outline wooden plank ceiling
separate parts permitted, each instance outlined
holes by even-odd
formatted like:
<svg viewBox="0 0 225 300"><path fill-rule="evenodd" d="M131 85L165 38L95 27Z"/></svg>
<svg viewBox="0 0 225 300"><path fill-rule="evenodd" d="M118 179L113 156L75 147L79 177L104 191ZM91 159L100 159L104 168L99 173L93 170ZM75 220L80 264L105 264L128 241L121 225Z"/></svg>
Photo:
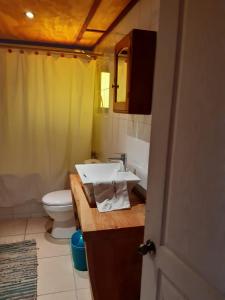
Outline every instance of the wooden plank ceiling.
<svg viewBox="0 0 225 300"><path fill-rule="evenodd" d="M121 19L135 4L139 0L0 0L0 43L33 44L61 46L65 47L74 48L93 49L113 28ZM28 10L34 13L34 19L29 19L24 15Z"/></svg>

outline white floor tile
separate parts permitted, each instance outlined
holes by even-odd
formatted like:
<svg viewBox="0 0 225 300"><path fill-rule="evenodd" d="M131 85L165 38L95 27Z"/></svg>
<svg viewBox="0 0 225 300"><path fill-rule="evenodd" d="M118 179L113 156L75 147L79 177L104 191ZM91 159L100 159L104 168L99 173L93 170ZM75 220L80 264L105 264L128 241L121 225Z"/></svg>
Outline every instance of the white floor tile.
<svg viewBox="0 0 225 300"><path fill-rule="evenodd" d="M14 236L0 237L0 244L11 243L19 242L24 240L24 235L16 235Z"/></svg>
<svg viewBox="0 0 225 300"><path fill-rule="evenodd" d="M39 300L77 300L76 292L74 291L66 291L68 292L63 292L51 294L39 296L36 298Z"/></svg>
<svg viewBox="0 0 225 300"><path fill-rule="evenodd" d="M18 235L26 234L25 233L25 231L27 223L27 219L10 219L8 220L0 220L0 236Z"/></svg>
<svg viewBox="0 0 225 300"><path fill-rule="evenodd" d="M69 240L67 239L56 239L52 238L50 234L46 233L38 233L34 234L27 234L25 235L25 239L35 239L37 243L38 251L37 250L38 258L44 258L49 257L66 255L70 255L70 249Z"/></svg>
<svg viewBox="0 0 225 300"><path fill-rule="evenodd" d="M52 222L50 218L46 217L38 217L34 218L29 218L26 230L26 234L30 234L37 233L47 232L51 227L52 226Z"/></svg>
<svg viewBox="0 0 225 300"><path fill-rule="evenodd" d="M38 295L41 295L66 291L72 290L75 288L73 274L73 270L70 256L61 256L57 257L38 259Z"/></svg>
<svg viewBox="0 0 225 300"><path fill-rule="evenodd" d="M89 277L89 273L86 271L79 271L75 269L74 270L75 284L77 289L86 289L90 287Z"/></svg>
<svg viewBox="0 0 225 300"><path fill-rule="evenodd" d="M77 296L78 300L92 300L92 297L90 289L79 289L81 290L77 290Z"/></svg>

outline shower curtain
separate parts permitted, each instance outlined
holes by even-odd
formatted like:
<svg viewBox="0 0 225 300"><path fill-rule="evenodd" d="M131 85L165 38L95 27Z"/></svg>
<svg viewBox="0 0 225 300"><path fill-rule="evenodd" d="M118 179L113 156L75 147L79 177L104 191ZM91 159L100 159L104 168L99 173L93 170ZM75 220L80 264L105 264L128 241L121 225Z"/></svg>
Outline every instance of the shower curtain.
<svg viewBox="0 0 225 300"><path fill-rule="evenodd" d="M33 199L40 199L45 193L64 188L70 170L73 170L74 163L79 163L90 157L91 147L94 87L95 61L87 61L79 59L51 56L15 51L9 52L5 50L0 50L0 207L14 206Z"/></svg>

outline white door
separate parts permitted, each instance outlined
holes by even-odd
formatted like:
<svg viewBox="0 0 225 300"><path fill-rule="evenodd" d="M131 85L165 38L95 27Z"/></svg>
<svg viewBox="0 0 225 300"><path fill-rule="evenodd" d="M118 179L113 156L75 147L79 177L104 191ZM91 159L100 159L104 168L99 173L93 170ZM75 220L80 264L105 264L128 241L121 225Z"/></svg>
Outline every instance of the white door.
<svg viewBox="0 0 225 300"><path fill-rule="evenodd" d="M155 257L144 255L141 300L216 300L225 299L225 0L162 0L161 5L154 92L148 192L145 239L154 240L157 251Z"/></svg>

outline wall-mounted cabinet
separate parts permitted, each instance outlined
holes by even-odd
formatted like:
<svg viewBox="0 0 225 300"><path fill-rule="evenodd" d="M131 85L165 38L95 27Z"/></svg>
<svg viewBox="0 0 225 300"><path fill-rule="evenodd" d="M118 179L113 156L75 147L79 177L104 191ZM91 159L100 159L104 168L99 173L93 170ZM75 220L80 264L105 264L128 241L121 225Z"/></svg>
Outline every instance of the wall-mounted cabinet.
<svg viewBox="0 0 225 300"><path fill-rule="evenodd" d="M117 44L115 48L115 73L113 89L114 87L114 96L113 111L118 113L139 114L151 114L152 98L153 83L155 59L156 43L156 32L143 30L134 29Z"/></svg>

